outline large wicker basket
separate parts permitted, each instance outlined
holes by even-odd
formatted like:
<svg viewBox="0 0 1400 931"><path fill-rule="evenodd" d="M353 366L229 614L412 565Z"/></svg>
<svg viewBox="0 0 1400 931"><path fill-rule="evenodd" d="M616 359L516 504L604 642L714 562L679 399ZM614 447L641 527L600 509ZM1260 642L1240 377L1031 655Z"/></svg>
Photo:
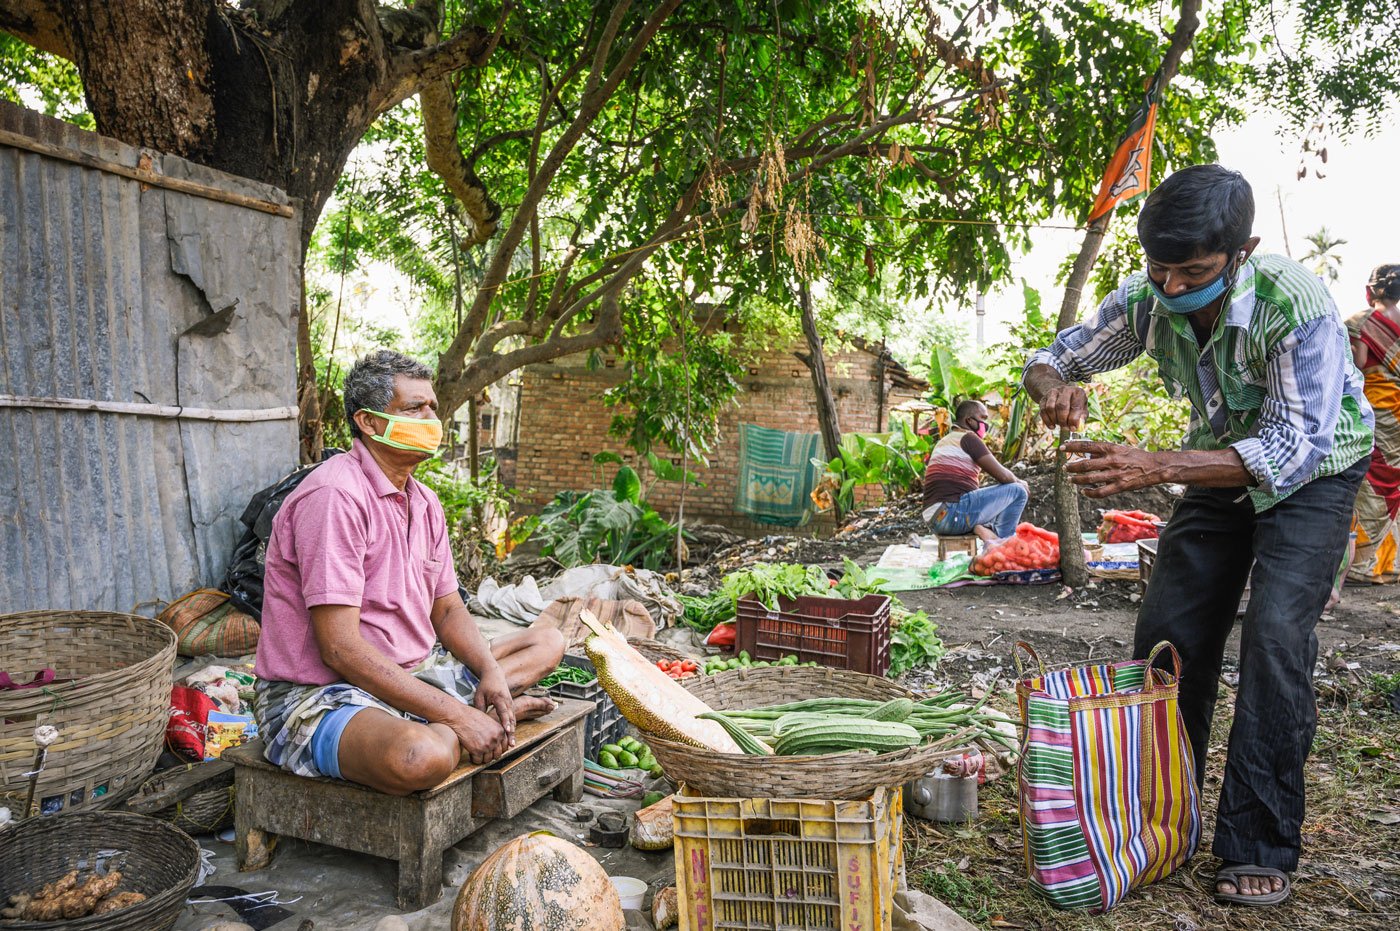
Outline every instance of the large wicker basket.
<svg viewBox="0 0 1400 931"><path fill-rule="evenodd" d="M199 847L190 837L169 824L138 814L111 812L85 812L53 818L32 818L0 833L0 902L17 893L30 893L78 868L85 880L100 852L116 851L106 860L107 868L122 871L120 890L145 894L145 901L118 911L63 921L0 921L6 931L165 931L176 923L197 876L200 859Z"/></svg>
<svg viewBox="0 0 1400 931"><path fill-rule="evenodd" d="M0 692L0 802L19 812L27 796L29 772L35 761L34 731L39 725L52 725L59 730L59 739L51 745L34 794L34 810L46 814L104 808L128 796L151 771L160 752L168 718L176 644L174 632L157 621L140 616L102 612L37 611L0 616L0 651L4 668L17 682L26 683L45 668L54 669L55 679L45 686Z"/></svg>
<svg viewBox="0 0 1400 931"><path fill-rule="evenodd" d="M675 648L656 640L629 639L628 644L638 651L643 657L654 663L660 660L693 659L695 658Z"/></svg>
<svg viewBox="0 0 1400 931"><path fill-rule="evenodd" d="M974 732L970 730L921 747L877 755L864 751L837 755L784 757L718 753L647 734L643 737L669 778L686 784L698 794L718 797L852 799L869 797L876 788L898 786L935 770L942 761L965 750ZM848 697L884 701L899 697L913 697L910 692L884 678L825 667L767 667L735 670L693 682L685 680L690 691L715 710L745 709L821 697Z"/></svg>
<svg viewBox="0 0 1400 931"><path fill-rule="evenodd" d="M190 834L214 833L233 824L235 791L233 766L218 759L199 763L183 764L160 771L143 782L137 792L124 803L127 810L147 815L169 823Z"/></svg>

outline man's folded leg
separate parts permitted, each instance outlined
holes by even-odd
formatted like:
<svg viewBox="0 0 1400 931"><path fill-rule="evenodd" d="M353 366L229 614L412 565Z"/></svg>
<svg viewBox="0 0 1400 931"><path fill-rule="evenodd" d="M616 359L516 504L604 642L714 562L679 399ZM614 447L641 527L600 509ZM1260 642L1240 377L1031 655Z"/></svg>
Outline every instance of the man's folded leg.
<svg viewBox="0 0 1400 931"><path fill-rule="evenodd" d="M341 778L362 784L391 795L403 795L430 788L441 782L457 767L462 750L456 734L446 725L414 722L373 707L360 707L340 728L334 748ZM330 721L334 711L321 721L312 740L313 749L317 751L322 729L339 722Z"/></svg>

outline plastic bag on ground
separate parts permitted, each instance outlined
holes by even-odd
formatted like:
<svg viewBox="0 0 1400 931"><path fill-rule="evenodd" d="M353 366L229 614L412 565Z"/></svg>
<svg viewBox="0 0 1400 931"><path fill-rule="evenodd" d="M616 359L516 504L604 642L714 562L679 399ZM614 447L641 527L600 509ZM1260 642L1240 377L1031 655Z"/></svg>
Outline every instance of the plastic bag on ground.
<svg viewBox="0 0 1400 931"><path fill-rule="evenodd" d="M1157 525L1162 519L1151 513L1136 510L1130 511L1110 510L1103 513L1103 519L1098 529L1098 538L1101 543L1113 544L1134 542L1140 539L1150 539L1157 538L1159 534Z"/></svg>
<svg viewBox="0 0 1400 931"><path fill-rule="evenodd" d="M972 571L978 576L990 576L999 573L1058 568L1060 555L1058 535L1029 523L1023 523L1018 526L1014 535L992 547L972 561Z"/></svg>

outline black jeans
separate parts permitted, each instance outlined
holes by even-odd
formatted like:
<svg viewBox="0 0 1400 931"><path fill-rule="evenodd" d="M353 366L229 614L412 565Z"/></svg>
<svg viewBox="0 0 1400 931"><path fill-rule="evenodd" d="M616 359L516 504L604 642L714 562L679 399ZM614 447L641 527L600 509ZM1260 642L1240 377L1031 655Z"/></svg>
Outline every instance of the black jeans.
<svg viewBox="0 0 1400 931"><path fill-rule="evenodd" d="M1340 474L1314 480L1268 510L1256 514L1243 489L1192 488L1183 496L1162 534L1153 571L1136 625L1134 655L1143 659L1158 641L1171 640L1183 657L1179 707L1194 753L1198 781L1203 783L1206 754L1225 646L1253 564L1250 601L1244 615L1240 651L1240 677L1219 802L1213 851L1220 859L1292 871L1297 867L1305 802L1304 767L1317 723L1312 677L1317 651L1315 627L1328 598L1348 541L1353 504L1370 457Z"/></svg>

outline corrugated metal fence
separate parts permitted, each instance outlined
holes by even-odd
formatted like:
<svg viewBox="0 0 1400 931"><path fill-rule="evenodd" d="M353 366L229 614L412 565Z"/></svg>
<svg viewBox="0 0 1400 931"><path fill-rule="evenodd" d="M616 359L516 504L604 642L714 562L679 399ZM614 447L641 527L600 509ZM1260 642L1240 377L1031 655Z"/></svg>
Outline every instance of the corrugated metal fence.
<svg viewBox="0 0 1400 931"><path fill-rule="evenodd" d="M0 102L0 612L47 608L129 610L138 603L171 598L202 585L218 585L239 530L238 517L251 494L285 474L296 463L294 332L299 293L297 216L281 191L170 157L137 149Z"/></svg>

